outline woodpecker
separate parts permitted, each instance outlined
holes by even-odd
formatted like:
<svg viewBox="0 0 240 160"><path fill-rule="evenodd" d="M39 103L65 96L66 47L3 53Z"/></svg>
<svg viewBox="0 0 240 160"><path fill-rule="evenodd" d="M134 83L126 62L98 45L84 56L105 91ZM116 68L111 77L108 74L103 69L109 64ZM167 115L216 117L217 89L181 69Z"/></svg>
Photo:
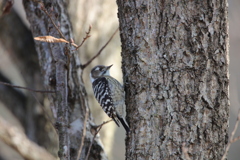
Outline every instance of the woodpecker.
<svg viewBox="0 0 240 160"><path fill-rule="evenodd" d="M90 77L95 97L107 115L114 120L114 121L117 125L119 128L119 120L125 129L127 133L130 131L129 127L125 119L126 112L125 99L125 93L123 87L115 78L111 77L109 71L112 66L112 65L108 66L98 65L91 70Z"/></svg>

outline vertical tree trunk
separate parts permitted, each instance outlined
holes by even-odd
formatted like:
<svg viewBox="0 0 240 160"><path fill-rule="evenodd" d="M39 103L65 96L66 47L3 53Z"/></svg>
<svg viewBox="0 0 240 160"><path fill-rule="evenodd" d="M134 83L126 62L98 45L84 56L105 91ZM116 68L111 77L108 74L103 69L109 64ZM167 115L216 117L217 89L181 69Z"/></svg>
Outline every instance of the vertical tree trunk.
<svg viewBox="0 0 240 160"><path fill-rule="evenodd" d="M123 71L125 78L126 100L129 124L132 131L126 141L126 159L185 159L186 154L183 154L182 147L185 142L185 148L188 148L188 154L191 159L220 159L224 152L228 137L229 96L228 89L229 80L228 69L228 35L227 4L227 0L217 1L212 0L196 1L179 1L175 0L157 1L131 1L117 0L120 26L120 33L122 45Z"/></svg>
<svg viewBox="0 0 240 160"><path fill-rule="evenodd" d="M87 96L81 75L82 75L82 71L80 68L80 61L77 53L73 51L74 49L69 44L57 43L36 42L36 48L41 69L43 76L45 87L50 90L55 90L57 94L49 94L48 96L53 113L56 122L55 126L57 130L59 138L59 150L58 154L60 158L65 160L76 159L79 151L80 145L82 145L82 147L80 159L85 159L88 149L93 137L94 132L89 132L95 130L89 111L89 107L87 101ZM23 0L23 2L26 12L26 14L31 26L31 30L34 37L41 36L45 36L49 35L54 37L61 38L61 37L51 20L55 21L54 22L67 40L73 39L70 20L66 11L67 7L66 2L61 0L44 0L41 4L36 1ZM102 146L99 142L99 139L95 139L90 154L89 159L94 159L99 160L106 159ZM42 9L44 7L52 18L50 19L48 16ZM86 134L83 133L85 129Z"/></svg>

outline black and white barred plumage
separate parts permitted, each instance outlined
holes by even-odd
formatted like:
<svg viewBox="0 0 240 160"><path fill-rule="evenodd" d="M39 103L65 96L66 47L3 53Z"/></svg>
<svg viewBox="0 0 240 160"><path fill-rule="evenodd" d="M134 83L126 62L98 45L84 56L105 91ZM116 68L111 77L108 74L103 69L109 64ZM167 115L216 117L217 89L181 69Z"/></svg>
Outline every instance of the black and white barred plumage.
<svg viewBox="0 0 240 160"><path fill-rule="evenodd" d="M122 86L117 80L110 76L109 71L109 70L112 65L110 66L104 66L101 65L94 67L91 72L90 76L95 97L98 101L107 115L114 120L117 125L119 126L119 120L127 132L129 132L129 128L127 123L125 120L125 94Z"/></svg>

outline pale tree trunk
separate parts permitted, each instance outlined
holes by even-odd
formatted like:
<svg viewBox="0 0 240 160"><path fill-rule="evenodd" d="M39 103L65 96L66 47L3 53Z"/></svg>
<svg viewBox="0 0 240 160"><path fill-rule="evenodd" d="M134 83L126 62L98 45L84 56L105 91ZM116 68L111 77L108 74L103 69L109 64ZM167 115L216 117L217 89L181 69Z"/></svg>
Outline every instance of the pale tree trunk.
<svg viewBox="0 0 240 160"><path fill-rule="evenodd" d="M117 0L120 26L120 33L122 45L123 71L125 79L126 101L128 114L127 119L132 131L128 136L126 140L126 159L136 159L140 160L151 159L186 159L186 155L195 160L200 159L221 159L224 152L228 137L229 98L228 87L229 82L228 67L228 35L227 4L227 0L219 1L210 0L198 1L174 1L170 0L164 1L131 1ZM183 143L188 150L185 155L182 149Z"/></svg>

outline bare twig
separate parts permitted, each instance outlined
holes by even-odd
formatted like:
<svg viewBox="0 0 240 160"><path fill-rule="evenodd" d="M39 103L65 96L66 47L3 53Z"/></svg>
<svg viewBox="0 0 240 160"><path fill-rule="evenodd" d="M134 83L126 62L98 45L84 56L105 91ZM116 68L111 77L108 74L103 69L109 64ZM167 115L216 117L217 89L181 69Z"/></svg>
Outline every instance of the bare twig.
<svg viewBox="0 0 240 160"><path fill-rule="evenodd" d="M110 38L103 47L99 50L97 54L93 57L86 63L80 66L82 70L83 69L86 68L94 59L100 55L102 51L109 43L117 32L118 31L118 27L115 32L114 32Z"/></svg>
<svg viewBox="0 0 240 160"><path fill-rule="evenodd" d="M91 28L92 28L90 24L88 31L87 30L86 35L83 39L80 45L78 46L77 46L75 50L78 50L83 44L90 36Z"/></svg>
<svg viewBox="0 0 240 160"><path fill-rule="evenodd" d="M83 129L83 134L81 139L81 143L78 154L77 159L78 160L79 160L82 150L84 144L84 140L86 135L86 129L87 119L88 121L89 110L87 109L85 116L84 124Z"/></svg>
<svg viewBox="0 0 240 160"><path fill-rule="evenodd" d="M61 31L54 22L52 18L51 17L51 16L48 12L44 6L45 5L41 2L37 2L40 4L40 9L45 12L45 13L49 18L54 26L55 27L62 38L75 47L77 47L79 46L75 44L72 40L70 41L67 40Z"/></svg>
<svg viewBox="0 0 240 160"><path fill-rule="evenodd" d="M41 90L37 90L25 87L13 85L8 83L2 82L0 80L0 84L13 87L16 88L24 89L32 92L48 93L56 93L56 91L51 91Z"/></svg>
<svg viewBox="0 0 240 160"><path fill-rule="evenodd" d="M112 121L112 120L113 119L109 120L105 122L104 122L98 126L96 127L96 131L90 145L88 150L87 155L85 159L85 160L89 160L88 159L92 145L94 140L96 136L99 132L101 130L102 126Z"/></svg>
<svg viewBox="0 0 240 160"><path fill-rule="evenodd" d="M188 148L184 146L187 144L183 143L182 146L182 151L186 159L187 160L191 160L188 153Z"/></svg>
<svg viewBox="0 0 240 160"><path fill-rule="evenodd" d="M34 37L34 40L45 42L52 43L69 43L75 47L78 47L73 41L69 42L68 40L61 38L56 38L52 36L41 36L37 37Z"/></svg>
<svg viewBox="0 0 240 160"><path fill-rule="evenodd" d="M41 10L45 12L51 21L54 26L57 30L59 32L60 36L66 40L65 36L63 34L59 29L52 19L50 15L43 4L44 3L39 2L41 3L39 3L41 7L40 8Z"/></svg>
<svg viewBox="0 0 240 160"><path fill-rule="evenodd" d="M239 140L240 138L240 136L237 137L233 139L232 139L231 143L233 143Z"/></svg>
<svg viewBox="0 0 240 160"><path fill-rule="evenodd" d="M18 128L10 124L2 118L0 116L0 129L1 127L0 134L0 139L4 142L10 147L14 149L16 151L25 159L32 160L37 160L35 159L42 160L56 160L56 158L55 158L43 148L39 146L33 142L29 140L23 132Z"/></svg>
<svg viewBox="0 0 240 160"><path fill-rule="evenodd" d="M38 37L34 37L35 40L46 42L51 43L60 43L58 42L66 43L70 43L68 41L62 38L56 38L52 36L40 36Z"/></svg>
<svg viewBox="0 0 240 160"><path fill-rule="evenodd" d="M83 40L80 45L75 44L73 40L72 39L68 40L65 37L61 31L54 22L50 15L44 6L43 2L39 1L37 1L31 0L38 3L39 3L40 7L41 10L45 12L45 13L49 18L54 26L55 27L62 38L61 40L61 38L57 38L52 36L46 36L36 37L33 39L38 40L50 43L62 42L71 44L72 45L76 48L74 51L78 50L83 44L90 36L89 33L90 35L91 30L91 26L89 26L89 28L87 32L86 31L86 35L83 39Z"/></svg>
<svg viewBox="0 0 240 160"><path fill-rule="evenodd" d="M238 112L238 117L233 130L231 134L231 136L226 148L224 154L221 159L222 160L224 160L226 157L230 148L231 144L235 142L240 139L240 137L234 138L234 136L237 130L239 124L240 118L240 109Z"/></svg>

